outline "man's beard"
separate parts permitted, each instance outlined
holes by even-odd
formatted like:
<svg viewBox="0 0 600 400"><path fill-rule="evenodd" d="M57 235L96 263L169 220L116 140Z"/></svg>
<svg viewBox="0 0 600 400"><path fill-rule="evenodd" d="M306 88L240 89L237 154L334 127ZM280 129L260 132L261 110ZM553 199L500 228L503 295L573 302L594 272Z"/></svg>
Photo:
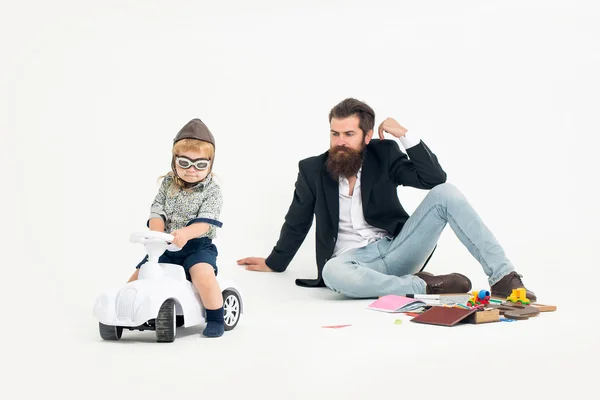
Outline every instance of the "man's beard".
<svg viewBox="0 0 600 400"><path fill-rule="evenodd" d="M336 180L340 177L350 178L351 177L356 176L362 164L363 158L364 144L360 150L356 150L342 146L338 146L330 149L328 158L326 164L327 169L332 178Z"/></svg>

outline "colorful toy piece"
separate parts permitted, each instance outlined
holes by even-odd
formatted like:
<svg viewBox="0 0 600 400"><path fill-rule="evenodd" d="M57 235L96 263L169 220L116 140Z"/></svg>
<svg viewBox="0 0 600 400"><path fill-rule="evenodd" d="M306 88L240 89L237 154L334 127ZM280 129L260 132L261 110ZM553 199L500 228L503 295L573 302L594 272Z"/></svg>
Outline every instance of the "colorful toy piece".
<svg viewBox="0 0 600 400"><path fill-rule="evenodd" d="M526 297L526 289L524 288L516 288L518 289L513 289L511 294L507 299L506 301L515 303L528 305L532 302Z"/></svg>
<svg viewBox="0 0 600 400"><path fill-rule="evenodd" d="M468 306L472 307L489 304L491 296L489 291L485 290L481 290L479 291L474 291L472 292L472 296L467 303Z"/></svg>

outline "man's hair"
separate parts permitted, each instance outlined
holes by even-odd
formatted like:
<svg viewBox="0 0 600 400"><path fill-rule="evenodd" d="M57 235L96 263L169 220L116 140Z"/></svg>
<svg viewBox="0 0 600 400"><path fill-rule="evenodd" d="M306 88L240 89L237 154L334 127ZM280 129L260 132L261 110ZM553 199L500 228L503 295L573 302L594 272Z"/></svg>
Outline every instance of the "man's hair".
<svg viewBox="0 0 600 400"><path fill-rule="evenodd" d="M374 124L375 114L373 109L365 103L353 98L347 98L332 108L329 115L329 122L331 123L332 118L343 119L355 115L357 115L359 119L359 126L365 136L369 130L374 129Z"/></svg>

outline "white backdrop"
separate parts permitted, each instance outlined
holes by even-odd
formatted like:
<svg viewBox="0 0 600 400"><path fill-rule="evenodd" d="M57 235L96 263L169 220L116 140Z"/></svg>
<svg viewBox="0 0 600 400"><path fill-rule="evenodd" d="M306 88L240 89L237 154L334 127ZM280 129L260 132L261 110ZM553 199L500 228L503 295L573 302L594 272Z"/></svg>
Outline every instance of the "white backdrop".
<svg viewBox="0 0 600 400"><path fill-rule="evenodd" d="M127 280L144 251L127 241L130 232L144 228L159 176L169 170L171 142L178 129L190 119L198 116L209 126L217 140L215 171L219 176L226 197L218 239L220 269L250 286L249 301L260 302L261 296L295 290L294 277L316 277L313 229L286 273L277 277L241 272L234 260L246 256L267 256L275 242L292 196L298 160L324 152L328 146L328 110L347 96L364 100L376 110L376 125L389 115L422 138L437 155L451 182L464 192L503 245L526 282L543 302L568 304L567 289L585 293L592 276L597 277L598 177L597 161L600 52L599 9L593 1L412 2L396 1L209 2L205 1L86 1L2 1L0 20L2 59L0 65L3 198L4 299L19 299L17 322L30 322L28 315L36 311L37 323L62 320L61 327L47 334L70 336L82 326L94 325L90 310L95 297L108 285ZM475 287L487 287L485 274L448 227L428 270L437 274L458 270L470 276ZM400 187L401 202L412 212L426 192ZM319 292L299 289L300 296L310 298ZM20 337L34 337L39 333L24 329Z"/></svg>

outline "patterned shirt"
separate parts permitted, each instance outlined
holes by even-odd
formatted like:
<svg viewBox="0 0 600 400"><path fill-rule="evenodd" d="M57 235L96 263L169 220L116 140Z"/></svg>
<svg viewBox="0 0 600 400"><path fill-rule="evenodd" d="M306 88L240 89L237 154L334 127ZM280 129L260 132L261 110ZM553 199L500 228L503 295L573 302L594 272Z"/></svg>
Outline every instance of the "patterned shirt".
<svg viewBox="0 0 600 400"><path fill-rule="evenodd" d="M171 233L175 230L183 228L193 223L202 222L209 224L209 230L200 237L216 238L216 227L222 227L219 217L222 208L223 200L220 186L215 182L211 175L207 176L203 181L187 190L181 189L175 185L172 176L167 175L163 180L156 196L152 204L149 218L162 218L165 223L165 233Z"/></svg>

